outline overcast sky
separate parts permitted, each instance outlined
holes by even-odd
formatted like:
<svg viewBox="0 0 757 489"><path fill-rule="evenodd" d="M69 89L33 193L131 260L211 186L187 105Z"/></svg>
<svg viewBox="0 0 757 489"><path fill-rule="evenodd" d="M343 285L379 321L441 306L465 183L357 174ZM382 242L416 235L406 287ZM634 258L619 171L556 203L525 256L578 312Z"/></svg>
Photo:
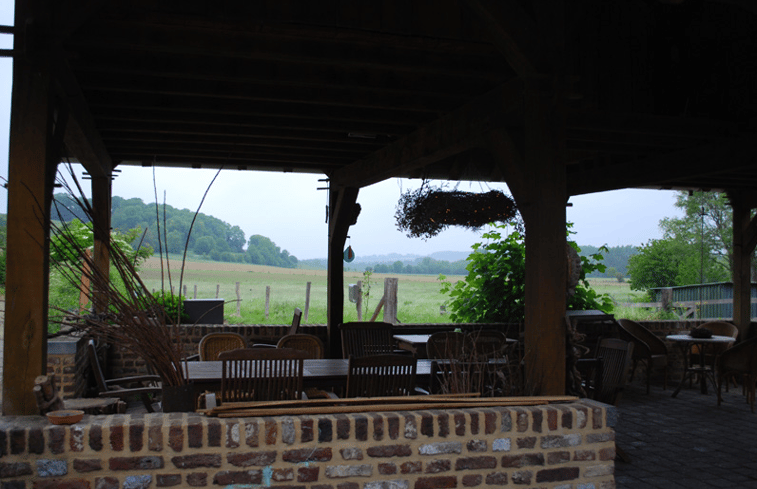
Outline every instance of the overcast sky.
<svg viewBox="0 0 757 489"><path fill-rule="evenodd" d="M278 246L300 259L325 258L327 254L326 191L318 190L325 183L317 181L324 175L270 173L227 170L222 173L211 188L201 211L241 228L247 237L258 234L268 237ZM568 220L574 223L575 239L580 245L639 245L660 236L658 225L661 218L682 215L674 206L675 192L650 190L623 190L570 198L572 205L567 211ZM408 238L396 228L394 213L401 192L419 187L420 180L391 179L360 190L358 198L362 211L356 225L350 228L348 242L358 256L392 253L425 255L438 251L470 251L470 246L480 240L480 233L451 228L428 240ZM154 175L161 203L165 192L167 203L177 208L196 209L215 172L207 170L179 170L158 168ZM136 197L146 202L154 202L153 173L151 168L121 167L122 171L113 182L113 194L127 199ZM0 57L0 177L7 179L8 141L12 76L12 60ZM465 191L507 190L506 185L462 182L457 189ZM0 25L13 25L13 1L0 0ZM7 191L0 187L0 213L7 213ZM0 48L12 48L12 36L0 34Z"/></svg>

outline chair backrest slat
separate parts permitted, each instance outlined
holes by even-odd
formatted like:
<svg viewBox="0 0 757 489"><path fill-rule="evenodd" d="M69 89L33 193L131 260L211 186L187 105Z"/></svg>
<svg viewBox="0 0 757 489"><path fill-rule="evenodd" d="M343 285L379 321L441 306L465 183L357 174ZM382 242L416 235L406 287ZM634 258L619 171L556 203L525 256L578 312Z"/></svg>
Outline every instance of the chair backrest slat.
<svg viewBox="0 0 757 489"><path fill-rule="evenodd" d="M364 357L350 357L347 385L347 397L406 396L414 393L415 385L417 360L413 357L405 355L384 354Z"/></svg>
<svg viewBox="0 0 757 489"><path fill-rule="evenodd" d="M382 322L348 322L340 325L343 353L344 358L355 357L360 357L393 353L395 348L395 344L393 336L393 324Z"/></svg>
<svg viewBox="0 0 757 489"><path fill-rule="evenodd" d="M289 400L302 398L302 379L304 360L308 355L304 352L288 348L249 348L224 352L219 355L219 359L223 362L222 370L221 402L267 401L272 400Z"/></svg>

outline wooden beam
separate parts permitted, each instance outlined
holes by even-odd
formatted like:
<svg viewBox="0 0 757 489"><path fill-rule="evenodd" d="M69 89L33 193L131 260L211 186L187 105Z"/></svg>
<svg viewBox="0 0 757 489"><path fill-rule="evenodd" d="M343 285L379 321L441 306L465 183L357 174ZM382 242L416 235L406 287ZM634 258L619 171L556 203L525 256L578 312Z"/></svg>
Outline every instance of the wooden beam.
<svg viewBox="0 0 757 489"><path fill-rule="evenodd" d="M757 148L754 143L754 138L750 136L731 140L725 143L710 144L658 155L610 167L603 167L601 175L596 175L594 169L590 172L573 172L568 175L568 195L577 195L625 188L679 186L692 181L705 181L710 176L715 177L721 173L734 171L742 168L751 169L757 156Z"/></svg>
<svg viewBox="0 0 757 489"><path fill-rule="evenodd" d="M549 54L545 47L544 38L539 35L539 30L535 21L523 10L518 1L514 0L466 0L463 4L475 14L488 34L493 43L504 56L511 67L522 77L532 77L552 72L552 65Z"/></svg>
<svg viewBox="0 0 757 489"><path fill-rule="evenodd" d="M755 246L755 230L757 218L750 218L751 213L750 206L744 203L746 199L738 192L733 191L728 194L733 210L733 275L732 279L734 288L733 295L733 322L738 327L740 338L745 338L748 333L751 320L751 261Z"/></svg>
<svg viewBox="0 0 757 489"><path fill-rule="evenodd" d="M110 250L109 246L111 222L112 189L110 176L98 176L91 179L92 198L94 250L93 260L95 268L100 271L95 271L96 276L109 276L110 266ZM106 292L101 290L93 290L93 307L96 313L107 313L108 301Z"/></svg>
<svg viewBox="0 0 757 489"><path fill-rule="evenodd" d="M58 92L61 99L67 106L70 118L65 135L65 145L69 154L84 166L87 171L94 177L105 177L109 178L114 165L108 152L98 132L84 96L62 51L56 51L53 56L55 68L55 76L58 86Z"/></svg>
<svg viewBox="0 0 757 489"><path fill-rule="evenodd" d="M513 79L505 84L466 105L370 155L334 172L331 176L333 182L339 185L351 185L362 187L376 183L400 174L410 173L425 166L472 148L486 146L485 135L491 130L505 126L514 113L520 114L523 106L523 85L521 80Z"/></svg>
<svg viewBox="0 0 757 489"><path fill-rule="evenodd" d="M47 333L49 258L49 230L50 208L58 152L53 143L55 127L50 74L22 57L14 59L8 183L7 261L3 383L3 415L39 415L32 389L35 377L47 373ZM25 16L17 12L16 21L24 20ZM16 47L23 41L16 39Z"/></svg>
<svg viewBox="0 0 757 489"><path fill-rule="evenodd" d="M330 190L328 260L327 271L328 353L330 358L342 358L342 346L339 326L343 321L344 295L344 283L343 252L349 228L357 218L356 211L356 201L359 189L355 187L336 187L332 184Z"/></svg>

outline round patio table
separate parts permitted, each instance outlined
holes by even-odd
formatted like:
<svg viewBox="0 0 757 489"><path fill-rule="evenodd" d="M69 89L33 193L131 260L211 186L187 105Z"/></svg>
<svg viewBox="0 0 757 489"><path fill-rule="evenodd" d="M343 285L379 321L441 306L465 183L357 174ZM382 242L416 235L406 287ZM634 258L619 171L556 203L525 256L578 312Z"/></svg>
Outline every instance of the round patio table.
<svg viewBox="0 0 757 489"><path fill-rule="evenodd" d="M700 389L702 394L708 394L707 383L708 378L716 389L716 383L713 368L705 364L705 351L708 345L717 344L728 344L734 342L735 338L728 336L724 336L714 335L709 338L699 338L693 337L688 334L666 335L667 340L675 342L681 349L684 362L684 374L672 397L676 397L687 379L691 379L695 375L699 375ZM689 353L691 345L698 345L700 360L697 366L690 365Z"/></svg>

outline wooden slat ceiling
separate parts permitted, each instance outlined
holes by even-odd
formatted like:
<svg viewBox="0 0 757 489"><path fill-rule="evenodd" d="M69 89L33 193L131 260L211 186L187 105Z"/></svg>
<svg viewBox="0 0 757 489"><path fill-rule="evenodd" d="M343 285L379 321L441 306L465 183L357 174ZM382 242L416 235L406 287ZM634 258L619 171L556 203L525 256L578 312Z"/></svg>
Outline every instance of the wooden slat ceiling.
<svg viewBox="0 0 757 489"><path fill-rule="evenodd" d="M62 50L57 73L88 143L105 151L114 165L146 165L319 173L361 186L393 176L502 181L500 167L469 133L495 125L508 129L517 147L523 136L523 85L467 0L301 1L262 2L185 1L181 2L68 2L58 18ZM567 1L565 48L572 88L567 105L566 160L570 195L626 187L757 190L757 168L754 135L757 112L757 16L749 4L701 0L670 3L648 0L613 1ZM531 2L507 0L532 16ZM75 142L70 142L70 156L82 159Z"/></svg>

